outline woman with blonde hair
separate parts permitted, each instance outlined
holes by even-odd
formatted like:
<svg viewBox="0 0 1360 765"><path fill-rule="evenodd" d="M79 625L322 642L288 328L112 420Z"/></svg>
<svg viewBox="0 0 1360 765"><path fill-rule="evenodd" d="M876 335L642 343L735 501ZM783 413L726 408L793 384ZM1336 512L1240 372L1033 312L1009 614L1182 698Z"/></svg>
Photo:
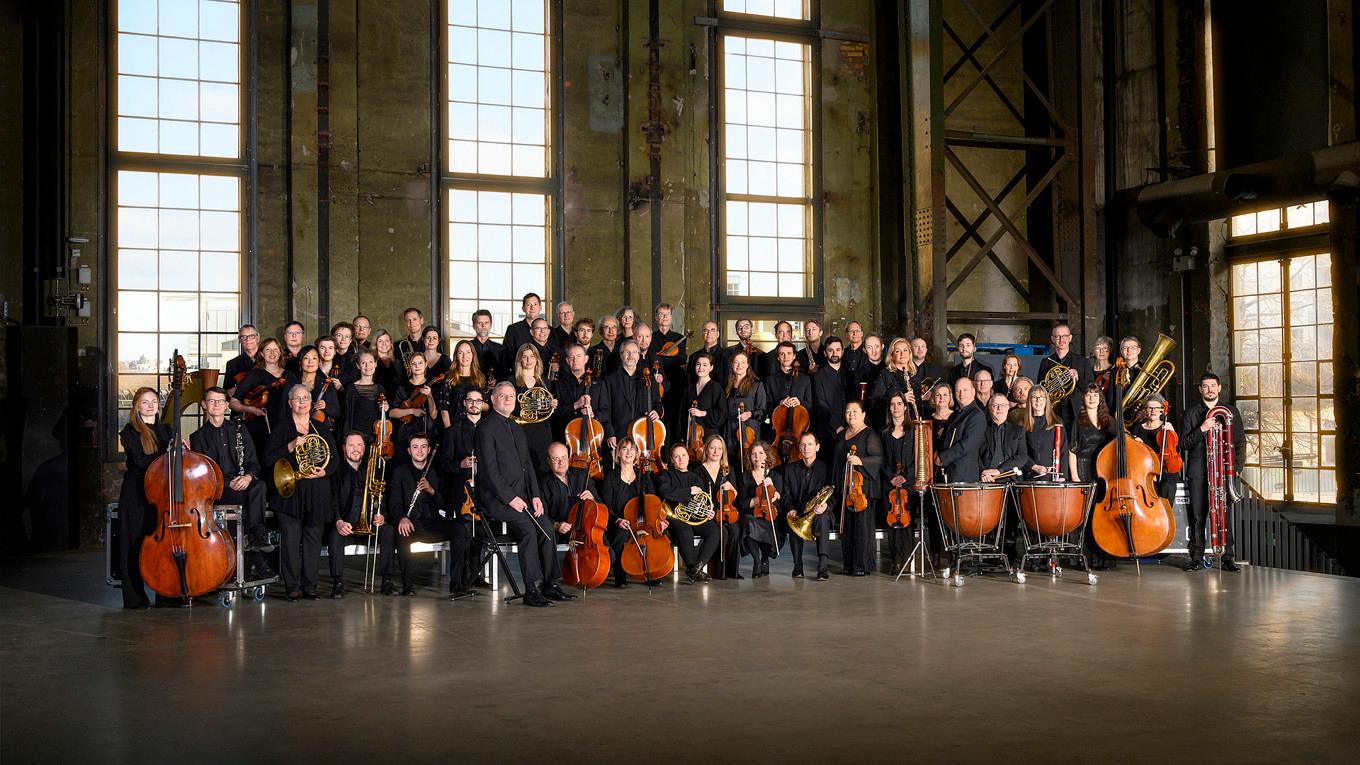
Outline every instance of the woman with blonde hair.
<svg viewBox="0 0 1360 765"><path fill-rule="evenodd" d="M144 537L155 529L155 512L146 496L144 482L147 470L153 461L166 450L174 434L170 425L159 423L160 401L158 392L148 387L140 387L134 393L128 422L120 432L120 443L126 459L126 466L118 504L119 544L117 563L122 585L123 607L131 609L141 609L150 607L140 569L140 550Z"/></svg>

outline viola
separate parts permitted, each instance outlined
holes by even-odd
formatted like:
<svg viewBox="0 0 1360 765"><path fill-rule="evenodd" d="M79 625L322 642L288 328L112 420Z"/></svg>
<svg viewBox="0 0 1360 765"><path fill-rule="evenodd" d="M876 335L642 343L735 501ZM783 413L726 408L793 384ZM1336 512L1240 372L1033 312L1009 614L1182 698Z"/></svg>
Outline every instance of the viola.
<svg viewBox="0 0 1360 765"><path fill-rule="evenodd" d="M311 415L313 420L320 423L333 422L335 418L327 414L325 409L314 409ZM336 382L336 378L327 376L321 390L314 399L313 406L315 407L316 403L321 401L327 389L332 382Z"/></svg>
<svg viewBox="0 0 1360 765"><path fill-rule="evenodd" d="M753 444L755 439L755 429L741 420L740 415L745 413L745 409L744 402L738 402L738 416L737 423L739 443L740 450L749 450Z"/></svg>
<svg viewBox="0 0 1360 765"><path fill-rule="evenodd" d="M182 418L176 417L169 448L151 463L145 475L144 484L147 499L156 509L155 531L141 543L139 563L145 584L160 596L189 598L215 591L236 571L236 549L232 537L213 519L213 504L221 495L225 482L219 466L210 458L185 448L181 431ZM184 386L185 362L176 349L171 360L170 376L174 411L178 411Z"/></svg>
<svg viewBox="0 0 1360 765"><path fill-rule="evenodd" d="M775 404L771 420L775 434L775 445L782 463L787 464L793 458L799 439L808 429L810 422L809 412L801 403L791 407ZM792 378L797 379L799 372L799 363L795 361L792 370Z"/></svg>
<svg viewBox="0 0 1360 765"><path fill-rule="evenodd" d="M888 494L888 509L886 520L889 527L896 528L904 528L911 523L911 515L909 511L909 491L905 485L893 488ZM899 462L896 467L896 474L900 476L902 468Z"/></svg>
<svg viewBox="0 0 1360 765"><path fill-rule="evenodd" d="M693 337L693 330L687 330L680 340L669 341L662 345L656 356L661 357L672 358L677 356L679 352L681 344Z"/></svg>
<svg viewBox="0 0 1360 765"><path fill-rule="evenodd" d="M688 416L685 440L691 457L696 461L702 461L705 435L705 430L692 414ZM691 405L691 409L697 408L698 403L696 398Z"/></svg>
<svg viewBox="0 0 1360 765"><path fill-rule="evenodd" d="M394 455L394 448L392 440L392 427L391 422L387 417L387 411L382 405L386 403L385 394L379 392L378 399L380 414L379 420L374 422L373 427L374 435L378 442L380 452L384 458L391 459Z"/></svg>
<svg viewBox="0 0 1360 765"><path fill-rule="evenodd" d="M1097 458L1096 472L1105 483L1105 494L1095 507L1090 521L1093 537L1100 548L1111 556L1134 558L1155 554L1166 547L1174 536L1175 525L1170 502L1157 494L1156 485L1160 463L1152 449L1127 433L1123 418L1115 415L1119 428L1115 440L1103 447ZM1116 412L1123 412L1124 387L1127 383L1128 373L1122 357L1116 361L1115 381Z"/></svg>
<svg viewBox="0 0 1360 765"><path fill-rule="evenodd" d="M661 367L659 361L653 361L651 368L652 376L649 376L649 379L654 379L653 375L661 375ZM663 382L657 381L655 395L658 399L663 398L665 389Z"/></svg>
<svg viewBox="0 0 1360 765"><path fill-rule="evenodd" d="M629 577L640 582L654 582L668 576L675 568L675 556L673 547L663 528L665 522L665 508L660 498L644 490L642 482L648 479L645 472L639 476L639 494L626 503L622 514L632 529L630 544L625 544L619 557L622 568Z"/></svg>
<svg viewBox="0 0 1360 765"><path fill-rule="evenodd" d="M715 518L723 523L738 523L740 514L736 504L737 492L732 488L721 488L722 483L727 482L728 473L725 471L720 474L719 482L715 487Z"/></svg>
<svg viewBox="0 0 1360 765"><path fill-rule="evenodd" d="M629 430L630 436L641 452L643 472L658 473L663 469L662 454L666 438L666 430L664 425L659 419L654 421L645 414L631 424ZM647 395L645 412L652 412L653 390L653 377L644 371L644 385ZM660 396L658 384L656 396Z"/></svg>
<svg viewBox="0 0 1360 765"><path fill-rule="evenodd" d="M589 413L588 413L570 421L566 426L564 436L569 454L570 466L588 471L592 479L603 480L602 463L599 450L603 442L605 428ZM587 368L583 380L586 391L591 389L593 373Z"/></svg>
<svg viewBox="0 0 1360 765"><path fill-rule="evenodd" d="M610 570L610 553L604 538L608 522L608 510L603 504L592 500L581 500L571 507L567 520L572 526L569 542L569 548L564 557L562 565L562 576L565 584L586 589L597 587L607 580Z"/></svg>

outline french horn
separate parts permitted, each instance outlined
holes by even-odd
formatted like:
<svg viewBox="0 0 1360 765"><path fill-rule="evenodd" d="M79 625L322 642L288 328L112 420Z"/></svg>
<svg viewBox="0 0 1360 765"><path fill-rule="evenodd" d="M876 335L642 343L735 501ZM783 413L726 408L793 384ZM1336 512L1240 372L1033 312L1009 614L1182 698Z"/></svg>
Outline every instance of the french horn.
<svg viewBox="0 0 1360 765"><path fill-rule="evenodd" d="M548 390L541 386L533 386L522 393L517 397L519 413L512 419L520 425L540 423L548 419L555 410L557 403Z"/></svg>
<svg viewBox="0 0 1360 765"><path fill-rule="evenodd" d="M288 498L295 493L298 481L303 480L313 468L325 469L330 461L330 448L325 438L314 432L304 436L303 442L293 453L298 465L297 470L293 469L288 459L282 458L275 462L273 469L274 486L281 497Z"/></svg>
<svg viewBox="0 0 1360 765"><path fill-rule="evenodd" d="M715 514L713 500L707 493L692 494L688 501L673 508L663 503L665 516L668 520L675 521L692 526L698 526L712 519Z"/></svg>

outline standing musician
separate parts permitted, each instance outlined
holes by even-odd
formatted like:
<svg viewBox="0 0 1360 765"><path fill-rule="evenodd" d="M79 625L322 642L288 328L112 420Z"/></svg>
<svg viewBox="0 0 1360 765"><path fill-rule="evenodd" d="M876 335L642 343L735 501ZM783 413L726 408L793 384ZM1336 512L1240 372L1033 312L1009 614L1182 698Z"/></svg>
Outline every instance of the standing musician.
<svg viewBox="0 0 1360 765"><path fill-rule="evenodd" d="M1141 350L1141 343L1135 336L1125 336L1119 343L1119 354L1125 361L1125 365L1129 373L1129 380L1137 380L1138 373L1142 371L1142 365L1140 360Z"/></svg>
<svg viewBox="0 0 1360 765"><path fill-rule="evenodd" d="M624 515L624 509L629 501L645 493L642 487L643 473L640 464L640 451L632 439L626 438L620 441L615 452L616 467L606 472L601 488L601 497L609 512L609 543L613 557L613 586L622 589L628 587L628 577L622 565L622 555L625 545L632 543L631 527ZM663 529L667 524L663 521Z"/></svg>
<svg viewBox="0 0 1360 765"><path fill-rule="evenodd" d="M994 382L994 389L997 394L1009 398L1011 390L1021 377L1021 363L1019 357L1011 352L1007 352L1004 356L1000 371Z"/></svg>
<svg viewBox="0 0 1360 765"><path fill-rule="evenodd" d="M804 347L798 351L797 360L802 370L810 376L816 373L817 369L825 363L825 352L823 346L824 329L819 319L809 318L803 321Z"/></svg>
<svg viewBox="0 0 1360 765"><path fill-rule="evenodd" d="M1115 372L1113 361L1114 349L1113 340L1107 336L1100 336L1094 342L1089 359L1091 365L1093 380L1101 387L1105 394L1107 407L1113 411L1115 404L1115 387L1113 383Z"/></svg>
<svg viewBox="0 0 1360 765"><path fill-rule="evenodd" d="M1090 382L1079 394L1082 407L1072 425L1071 444L1069 448L1069 468L1075 481L1092 482L1097 479L1096 463L1100 452L1114 438L1117 426L1106 404L1104 392L1096 382ZM1095 544L1094 535L1087 533L1085 541L1088 557L1096 571L1116 567L1116 561Z"/></svg>
<svg viewBox="0 0 1360 765"><path fill-rule="evenodd" d="M785 523L804 512L805 505L824 487L831 483L827 463L817 458L820 447L816 434L810 431L801 436L799 443L799 459L780 468L786 499L784 507ZM823 582L829 579L828 567L829 551L830 517L827 512L828 504L824 502L813 508L814 515L812 524L818 563L816 579ZM803 539L790 531L786 535L793 562L792 578L803 578Z"/></svg>
<svg viewBox="0 0 1360 765"><path fill-rule="evenodd" d="M572 330L572 340L584 349L588 351L594 336L595 324L593 320L588 317L582 317L574 322Z"/></svg>
<svg viewBox="0 0 1360 765"><path fill-rule="evenodd" d="M958 336L957 346L960 361L951 369L949 379L951 384L962 378L972 378L978 370L985 368L991 371L990 365L976 357L976 337L970 333L964 333Z"/></svg>
<svg viewBox="0 0 1360 765"><path fill-rule="evenodd" d="M486 389L486 380L481 370L477 354L471 341L464 339L455 344L452 362L443 383L444 394L439 396L440 420L444 429L448 429L464 411L463 398L474 389L480 393Z"/></svg>
<svg viewBox="0 0 1360 765"><path fill-rule="evenodd" d="M911 339L910 344L912 357L911 364L915 371L911 381L918 397L922 399L919 404L928 407L929 402L924 400L928 397L928 390L922 393L922 386L929 383L933 386L934 382L944 381L944 371L941 367L930 360L930 345L924 338L919 336ZM930 414L927 410L921 414Z"/></svg>
<svg viewBox="0 0 1360 765"><path fill-rule="evenodd" d="M636 340L622 340L619 345L620 368L606 376L595 413L604 427L606 447L614 451L622 441L629 440L629 428L637 418L645 416L654 421L660 418L662 409L660 399L655 394L655 385L660 375L653 376L652 409L647 409L647 393L644 387L650 370L645 369L639 370L640 351Z"/></svg>
<svg viewBox="0 0 1360 765"><path fill-rule="evenodd" d="M281 362L283 349L275 338L268 338L261 343L257 357L256 364L236 386L229 404L231 411L246 414L246 427L255 443L257 454L264 452L272 423L284 416L287 406L285 391L287 387L297 382L296 375L285 370Z"/></svg>
<svg viewBox="0 0 1360 765"><path fill-rule="evenodd" d="M383 387L374 381L377 368L376 356L373 350L365 348L357 352L354 366L358 374L344 391L344 414L343 421L347 429L362 433L367 442L375 439L374 425L380 419L382 412L391 406L388 402L379 398L380 394L385 395Z"/></svg>
<svg viewBox="0 0 1360 765"><path fill-rule="evenodd" d="M358 350L353 341L353 325L344 321L336 323L332 328L330 335L335 340L335 348L334 365L337 372L336 376L340 377L345 384L350 383L356 374L353 369L354 356Z"/></svg>
<svg viewBox="0 0 1360 765"><path fill-rule="evenodd" d="M697 476L700 488L714 500L715 512L721 514L720 492L737 491L731 479L731 471L725 439L719 434L709 434L705 437L703 461L690 467L690 472ZM718 527L719 542L715 556L709 559L709 571L713 570L721 563L720 578L743 579L739 572L739 565L741 554L741 536L739 522L734 523L720 517L715 523Z"/></svg>
<svg viewBox="0 0 1360 765"><path fill-rule="evenodd" d="M317 349L320 358L319 371L322 376L331 379L331 387L335 388L338 393L343 391L344 382L340 379L342 372L341 366L337 358L337 344L335 338L330 335L323 335L315 340L314 344ZM332 410L331 415L335 417L338 410Z"/></svg>
<svg viewBox="0 0 1360 765"><path fill-rule="evenodd" d="M847 401L855 400L864 404L867 418L872 416L872 405L871 394L884 370L884 349L882 339L876 334L870 334L865 337L862 347L862 354L846 392ZM872 422L871 418L866 422Z"/></svg>
<svg viewBox="0 0 1360 765"><path fill-rule="evenodd" d="M864 359L864 348L865 334L861 323L856 320L851 320L846 325L845 335L848 342L843 351L843 362L846 368L848 382L853 382L858 368Z"/></svg>
<svg viewBox="0 0 1360 765"><path fill-rule="evenodd" d="M745 351L737 350L730 354L728 381L726 390L727 402L726 420L730 423L728 451L740 454L745 450L744 442L740 443L740 433L748 426L754 430L754 437L759 438L762 423L769 409L768 399L765 390L755 378L751 364L751 358Z"/></svg>
<svg viewBox="0 0 1360 765"><path fill-rule="evenodd" d="M286 369L295 374L299 372L297 361L304 343L305 328L302 323L295 320L289 322L285 325L284 338L284 352L281 361Z"/></svg>
<svg viewBox="0 0 1360 765"><path fill-rule="evenodd" d="M1234 405L1221 399L1221 381L1216 374L1207 371L1201 375L1198 385L1200 401L1188 407L1182 418L1182 444L1185 454L1187 487L1189 492L1190 560L1185 567L1186 571L1198 570L1202 565L1209 505L1206 441L1215 422L1208 417L1208 412L1216 406L1226 407L1232 415L1233 458L1235 467L1242 465L1245 445L1245 431L1240 413ZM1235 543L1230 522L1224 530L1225 551L1220 562L1220 568L1225 571L1238 571L1239 567L1235 562L1234 547Z"/></svg>
<svg viewBox="0 0 1360 765"><path fill-rule="evenodd" d="M374 333L372 346L377 363L375 379L383 388L388 398L392 399L396 396L399 386L408 378L404 365L404 360L395 355L393 337L384 329L379 329Z"/></svg>
<svg viewBox="0 0 1360 765"><path fill-rule="evenodd" d="M617 318L611 315L606 315L600 319L597 325L601 340L589 349L589 362L597 380L603 380L605 376L617 370L621 363L619 352L619 323Z"/></svg>
<svg viewBox="0 0 1360 765"><path fill-rule="evenodd" d="M1002 480L1014 480L1017 476L1007 479L1000 476L1014 470L1023 470L1029 459L1024 430L1019 425L1008 422L1010 407L1006 398L997 395L992 397L987 407L988 420L984 433L984 441L981 454L981 482L991 482Z"/></svg>
<svg viewBox="0 0 1360 765"><path fill-rule="evenodd" d="M994 397L1004 398L1004 396L996 396L995 386L992 371L988 368L979 368L973 378L975 389L975 406L987 413L990 401ZM1009 403L1006 410L1009 411Z"/></svg>
<svg viewBox="0 0 1360 765"><path fill-rule="evenodd" d="M1026 471L1049 480L1067 480L1069 465L1065 456L1068 452L1068 430L1062 419L1049 413L1047 392L1038 386L1029 389L1027 406L1015 410L1020 413L1020 423L1024 434L1027 458Z"/></svg>
<svg viewBox="0 0 1360 765"><path fill-rule="evenodd" d="M514 354L524 344L530 342L532 325L535 319L539 318L542 308L541 298L537 293L529 292L524 295L521 304L524 318L509 325L504 332L503 344L507 354ZM506 368L509 368L511 359L507 359Z"/></svg>
<svg viewBox="0 0 1360 765"><path fill-rule="evenodd" d="M443 352L443 340L442 335L437 327L430 325L422 329L420 349L425 357L427 373L431 378L437 378L442 376L451 368L452 362Z"/></svg>
<svg viewBox="0 0 1360 765"><path fill-rule="evenodd" d="M824 361L817 371L811 377L812 402L809 411L812 431L816 433L818 444L833 444L843 428L841 413L845 410L845 376L843 372L843 355L844 345L841 339L833 335L823 341Z"/></svg>
<svg viewBox="0 0 1360 765"><path fill-rule="evenodd" d="M887 411L889 397L896 393L903 393L909 401L915 401L912 382L916 371L912 364L912 355L910 343L904 338L899 337L892 340L889 345L885 369L880 373L869 394L871 423L887 423Z"/></svg>
<svg viewBox="0 0 1360 765"><path fill-rule="evenodd" d="M249 572L252 579L272 578L274 574L260 549L267 545L265 521L266 486L260 479L261 467L253 442L242 423L226 419L228 399L226 391L214 385L203 392L202 406L205 416L202 426L190 436L190 448L212 459L222 471L224 486L218 504L240 504L247 537Z"/></svg>
<svg viewBox="0 0 1360 765"><path fill-rule="evenodd" d="M630 305L624 305L616 312L615 317L617 319L620 332L620 339L632 339L637 321L637 314L635 309Z"/></svg>
<svg viewBox="0 0 1360 765"><path fill-rule="evenodd" d="M397 356L404 360L411 354L423 351L424 347L422 338L423 314L420 310L414 307L408 307L403 311L402 318L407 334L397 343Z"/></svg>
<svg viewBox="0 0 1360 765"><path fill-rule="evenodd" d="M714 359L702 349L690 358L689 366L694 375L694 381L689 384L685 391L683 399L691 404L685 409L689 417L693 417L699 426L703 428L705 434L722 434L727 408L726 397L720 385L712 376L715 370ZM684 444L687 429L683 428L674 435L679 444Z"/></svg>
<svg viewBox="0 0 1360 765"><path fill-rule="evenodd" d="M554 440L566 442L564 436L566 427L570 421L588 414L594 418L594 410L591 406L592 395L599 386L599 381L592 379L589 389L585 384L587 357L585 348L572 342L563 347L562 354L566 363L566 369L549 387L553 396L559 403L551 421L552 435Z"/></svg>
<svg viewBox="0 0 1360 765"><path fill-rule="evenodd" d="M673 307L667 303L659 303L654 310L654 319L653 358L661 362L661 370L668 382L666 386L663 405L669 417L668 427L672 433L679 432L683 425L686 402L681 401L687 379L685 371L687 340L683 334L673 329ZM675 353L661 356L661 350L672 343Z"/></svg>
<svg viewBox="0 0 1360 765"><path fill-rule="evenodd" d="M1179 452L1179 439L1176 430L1166 418L1168 405L1164 397L1155 393L1146 398L1139 422L1129 429L1129 435L1149 446L1158 455L1160 470L1158 489L1158 494L1163 497L1173 497L1175 492L1167 490L1177 479L1183 467L1183 461Z"/></svg>
<svg viewBox="0 0 1360 765"><path fill-rule="evenodd" d="M554 357L559 355L559 348L552 343L550 327L545 319L537 318L530 325L530 340L526 343L537 352L541 360L541 370L545 378L557 372L556 364L560 363L560 357L558 362L554 362ZM514 369L517 359L510 359L509 367Z"/></svg>
<svg viewBox="0 0 1360 765"><path fill-rule="evenodd" d="M638 344L640 356L639 362L642 366L650 368L654 362L659 360L656 354L659 349L659 344L653 345L653 331L649 325L639 322L634 325L632 339ZM664 376L664 368L661 372Z"/></svg>
<svg viewBox="0 0 1360 765"><path fill-rule="evenodd" d="M224 383L230 395L249 371L255 367L261 338L258 329L252 324L243 324L238 332L238 341L240 345L240 353L227 362L224 372Z"/></svg>
<svg viewBox="0 0 1360 765"><path fill-rule="evenodd" d="M335 380L320 372L321 358L317 347L308 345L301 349L298 358L298 382L311 392L313 400L312 409L314 417L319 416L318 420L332 429L337 428L337 417L341 414L342 408L339 401L339 393Z"/></svg>
<svg viewBox="0 0 1360 765"><path fill-rule="evenodd" d="M764 441L756 441L747 453L746 468L739 478L738 506L746 549L752 560L752 579L769 576L769 560L777 556L775 530L772 519L779 516L773 514L768 518L758 518L755 514L756 505L768 499L772 513L777 512L782 498L782 477L771 471L777 460L772 446Z"/></svg>
<svg viewBox="0 0 1360 765"><path fill-rule="evenodd" d="M1059 365L1067 367L1069 376L1075 381L1075 392L1051 407L1056 415L1062 418L1069 425L1075 421L1081 405L1079 397L1086 387L1094 381L1094 376L1088 360L1083 356L1070 350L1073 337L1072 328L1065 322L1060 321L1054 325L1051 336L1051 342L1054 350L1041 361L1037 379L1040 384L1050 370Z"/></svg>
<svg viewBox="0 0 1360 765"><path fill-rule="evenodd" d="M708 582L712 579L703 569L705 563L711 559L719 544L719 535L717 521L712 518L696 526L678 522L670 525L670 533L684 563L687 577L691 584ZM687 445L682 442L675 442L670 448L667 456L669 467L657 477L657 495L674 506L680 506L688 502L693 495L705 493L702 481L698 473L690 470L690 456ZM702 537L701 545L696 553L694 542L696 536Z"/></svg>
<svg viewBox="0 0 1360 765"><path fill-rule="evenodd" d="M430 436L437 432L435 419L438 415L438 407L428 378L425 359L422 353L416 352L407 357L405 365L410 374L406 381L397 389L395 398L396 404L389 412L389 417L399 419L409 417L409 421L399 425L394 442L400 451L413 435L420 433Z"/></svg>
<svg viewBox="0 0 1360 765"><path fill-rule="evenodd" d="M576 328L575 323L575 313L573 305L563 300L556 305L555 310L557 324L552 328L550 342L560 349L571 343L577 342L575 335Z"/></svg>
<svg viewBox="0 0 1360 765"><path fill-rule="evenodd" d="M461 510L467 495L467 481L473 477L476 464L474 448L475 434L486 410L485 395L481 387L469 389L461 399L461 411L445 434L439 456L439 468L451 499L451 504L459 525L470 525L470 530L465 532L463 538L471 540L471 551L466 544L451 545L450 552L451 581L450 586L455 596L462 596L468 594L475 579L481 579L480 572L473 571L482 560L482 552L487 545L495 543L478 535L482 532L472 516L462 515ZM478 504L477 493L473 491L474 506Z"/></svg>
<svg viewBox="0 0 1360 765"><path fill-rule="evenodd" d="M942 468L946 483L977 483L981 478L980 452L984 441L986 418L982 411L974 405L975 391L972 379L963 377L954 382L954 402L958 409L951 414L935 452L935 464ZM938 395L935 400L938 409L941 403Z"/></svg>
<svg viewBox="0 0 1360 765"><path fill-rule="evenodd" d="M764 352L757 348L751 339L753 332L753 324L750 319L740 318L735 322L735 329L737 336L737 342L725 349L725 354L729 363L729 370L732 357L738 352L745 352L752 376L757 375L763 363L762 359Z"/></svg>
<svg viewBox="0 0 1360 765"><path fill-rule="evenodd" d="M327 549L329 573L332 579L331 599L342 599L345 594L344 575L345 552L346 543L360 517L367 478L366 445L364 434L357 431L349 431L345 435L342 447L342 461L331 478L332 514L333 521L324 529L323 542ZM369 522L376 523L381 519L376 517Z"/></svg>
<svg viewBox="0 0 1360 765"><path fill-rule="evenodd" d="M907 419L907 406L906 391L897 391L887 395L887 420L881 434L884 452L883 469L883 479L889 483L884 492L884 501L878 514L886 518L888 507L887 497L892 490L905 487L910 493L912 480L915 474L915 428ZM888 526L887 533L892 561L892 570L899 571L912 545L913 531L910 525L902 527ZM914 523L920 511L914 494L909 493Z"/></svg>
<svg viewBox="0 0 1360 765"><path fill-rule="evenodd" d="M301 598L318 599L316 588L318 580L322 525L332 520L333 511L330 493L330 482L324 479L338 469L339 460L332 457L326 468L313 465L308 472L300 476L293 494L288 498L271 491L270 503L279 525L281 574L289 602ZM312 396L305 386L295 383L287 389L288 414L273 424L265 454L265 463L271 465L282 459L287 460L291 470L298 471L297 453L309 434L315 434L324 440L331 455L335 455L337 451L329 426L311 419Z"/></svg>
<svg viewBox="0 0 1360 765"><path fill-rule="evenodd" d="M531 342L520 346L515 358L511 380L516 392L516 401L512 416L519 418L524 415L518 398L533 388L542 388L548 390L550 384L545 378L542 356L538 353ZM522 432L527 442L535 472L540 474L547 469L547 446L553 439L552 424L548 418L540 422L522 424Z"/></svg>
<svg viewBox="0 0 1360 765"><path fill-rule="evenodd" d="M493 388L492 409L477 426L474 438L474 451L479 461L476 489L479 509L490 518L507 524L519 550L519 565L525 588L524 605L532 607L547 607L554 601L574 600L554 584L559 575L554 536L546 518L538 483L522 428L509 419L516 405L515 385L503 381Z"/></svg>
<svg viewBox="0 0 1360 765"><path fill-rule="evenodd" d="M1011 384L1008 397L1012 410L1011 416L1015 422L1019 422L1022 414L1022 410L1028 409L1029 403L1029 396L1034 384L1028 377L1020 376Z"/></svg>
<svg viewBox="0 0 1360 765"><path fill-rule="evenodd" d="M796 352L792 341L781 341L776 347L773 354L767 354L767 358L773 358L775 362L774 367L761 383L765 390L765 397L772 414L774 409L781 406L788 408L802 406L808 409L810 416L811 394L812 387L810 378L800 370L795 374ZM771 454L771 467L779 463L779 458Z"/></svg>
<svg viewBox="0 0 1360 765"><path fill-rule="evenodd" d="M389 562L385 567L389 572L393 549L397 547L402 569L402 596L415 595L413 582L414 570L411 547L413 541L448 542L450 550L464 550L467 545L467 526L449 515L450 499L441 492L443 483L437 470L431 470L431 437L425 433L414 433L405 447L410 459L395 467L389 474L384 505L385 524L380 528L379 537L382 557ZM453 555L449 555L449 577L450 595L457 594ZM395 589L386 577L382 585L383 594L388 595Z"/></svg>
<svg viewBox="0 0 1360 765"><path fill-rule="evenodd" d="M835 496L849 500L850 484L856 472L862 477L863 492L870 508L858 513L843 507L844 526L838 531L841 536L844 574L851 576L868 576L873 568L874 516L872 509L880 496L883 450L882 442L877 432L868 426L863 404L857 401L848 401L844 411L846 429L836 446L833 474L838 490ZM855 454L849 453L852 446L857 448ZM854 471L847 471L847 466L851 466Z"/></svg>
<svg viewBox="0 0 1360 765"><path fill-rule="evenodd" d="M756 371L757 376L762 382L778 368L777 356L772 352L764 353L760 360L760 364ZM774 331L776 347L780 343L788 343L792 346L792 325L787 321L781 320L775 323Z"/></svg>
<svg viewBox="0 0 1360 765"><path fill-rule="evenodd" d="M166 451L173 436L173 427L160 422L160 402L158 393L151 388L141 387L134 394L128 423L120 430L120 442L126 457L126 467L118 502L119 546L117 559L122 591L123 608L144 609L150 606L140 568L140 552L144 537L156 528L156 509L151 506L146 494L144 482L147 470L157 457ZM178 605L178 599L167 599L165 603Z"/></svg>
<svg viewBox="0 0 1360 765"><path fill-rule="evenodd" d="M371 347L371 323L369 317L361 314L354 317L351 323L353 328L353 345L356 350Z"/></svg>
<svg viewBox="0 0 1360 765"><path fill-rule="evenodd" d="M687 366L691 383L696 379L695 366L695 361L702 353L709 356L713 366L712 379L721 386L725 386L727 369L726 350L719 345L719 325L713 321L707 321L702 325L701 334L702 347L688 357Z"/></svg>
<svg viewBox="0 0 1360 765"><path fill-rule="evenodd" d="M489 310L480 309L472 314L472 319L475 335L471 343L478 360L481 371L490 380L507 379L502 364L504 350L502 345L490 339L490 332L492 324L492 316Z"/></svg>

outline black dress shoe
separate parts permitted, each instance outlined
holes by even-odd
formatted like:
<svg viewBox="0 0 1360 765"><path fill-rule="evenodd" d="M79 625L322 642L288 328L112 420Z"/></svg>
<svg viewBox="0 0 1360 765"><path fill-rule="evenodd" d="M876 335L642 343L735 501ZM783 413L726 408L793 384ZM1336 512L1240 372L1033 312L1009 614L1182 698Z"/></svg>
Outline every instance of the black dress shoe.
<svg viewBox="0 0 1360 765"><path fill-rule="evenodd" d="M699 570L695 575L695 581L702 583L707 583L712 581L712 577L702 570Z"/></svg>
<svg viewBox="0 0 1360 765"><path fill-rule="evenodd" d="M1193 559L1191 559L1188 563L1182 566L1182 570L1188 572L1194 572L1202 569L1202 561Z"/></svg>
<svg viewBox="0 0 1360 765"><path fill-rule="evenodd" d="M524 605L530 607L539 608L548 607L552 605L550 601L540 593L536 591L531 590L524 595L523 600Z"/></svg>
<svg viewBox="0 0 1360 765"><path fill-rule="evenodd" d="M552 601L565 602L576 600L577 596L565 592L558 586L554 584L553 585L545 586L542 591L542 595Z"/></svg>
<svg viewBox="0 0 1360 765"><path fill-rule="evenodd" d="M409 585L403 587L401 591L401 596L415 596L416 592L414 587Z"/></svg>
<svg viewBox="0 0 1360 765"><path fill-rule="evenodd" d="M1239 565L1231 558L1223 558L1220 564L1221 570L1229 572L1238 572L1241 570Z"/></svg>
<svg viewBox="0 0 1360 765"><path fill-rule="evenodd" d="M803 570L800 568L795 568L792 573L792 578L805 578Z"/></svg>
<svg viewBox="0 0 1360 765"><path fill-rule="evenodd" d="M470 587L461 587L450 592L449 597L451 601L465 598L475 596L476 594L475 590Z"/></svg>
<svg viewBox="0 0 1360 765"><path fill-rule="evenodd" d="M302 595L303 599L312 600L319 600L319 594L313 590L303 590Z"/></svg>
<svg viewBox="0 0 1360 765"><path fill-rule="evenodd" d="M493 589L492 585L488 580L481 576L477 576L473 583L474 587L488 590Z"/></svg>
<svg viewBox="0 0 1360 765"><path fill-rule="evenodd" d="M815 579L818 581L825 581L829 580L829 572L825 569L819 569Z"/></svg>
<svg viewBox="0 0 1360 765"><path fill-rule="evenodd" d="M384 580L381 585L381 593L386 596L397 595L398 590L395 584L388 580Z"/></svg>
<svg viewBox="0 0 1360 765"><path fill-rule="evenodd" d="M753 566L752 579L757 579L762 576L759 566Z"/></svg>
<svg viewBox="0 0 1360 765"><path fill-rule="evenodd" d="M297 602L301 597L301 593L298 591L291 591L287 593L287 600L290 602Z"/></svg>
<svg viewBox="0 0 1360 765"><path fill-rule="evenodd" d="M335 599L343 599L345 595L345 588L343 583L336 583L333 587L330 594L330 598Z"/></svg>

